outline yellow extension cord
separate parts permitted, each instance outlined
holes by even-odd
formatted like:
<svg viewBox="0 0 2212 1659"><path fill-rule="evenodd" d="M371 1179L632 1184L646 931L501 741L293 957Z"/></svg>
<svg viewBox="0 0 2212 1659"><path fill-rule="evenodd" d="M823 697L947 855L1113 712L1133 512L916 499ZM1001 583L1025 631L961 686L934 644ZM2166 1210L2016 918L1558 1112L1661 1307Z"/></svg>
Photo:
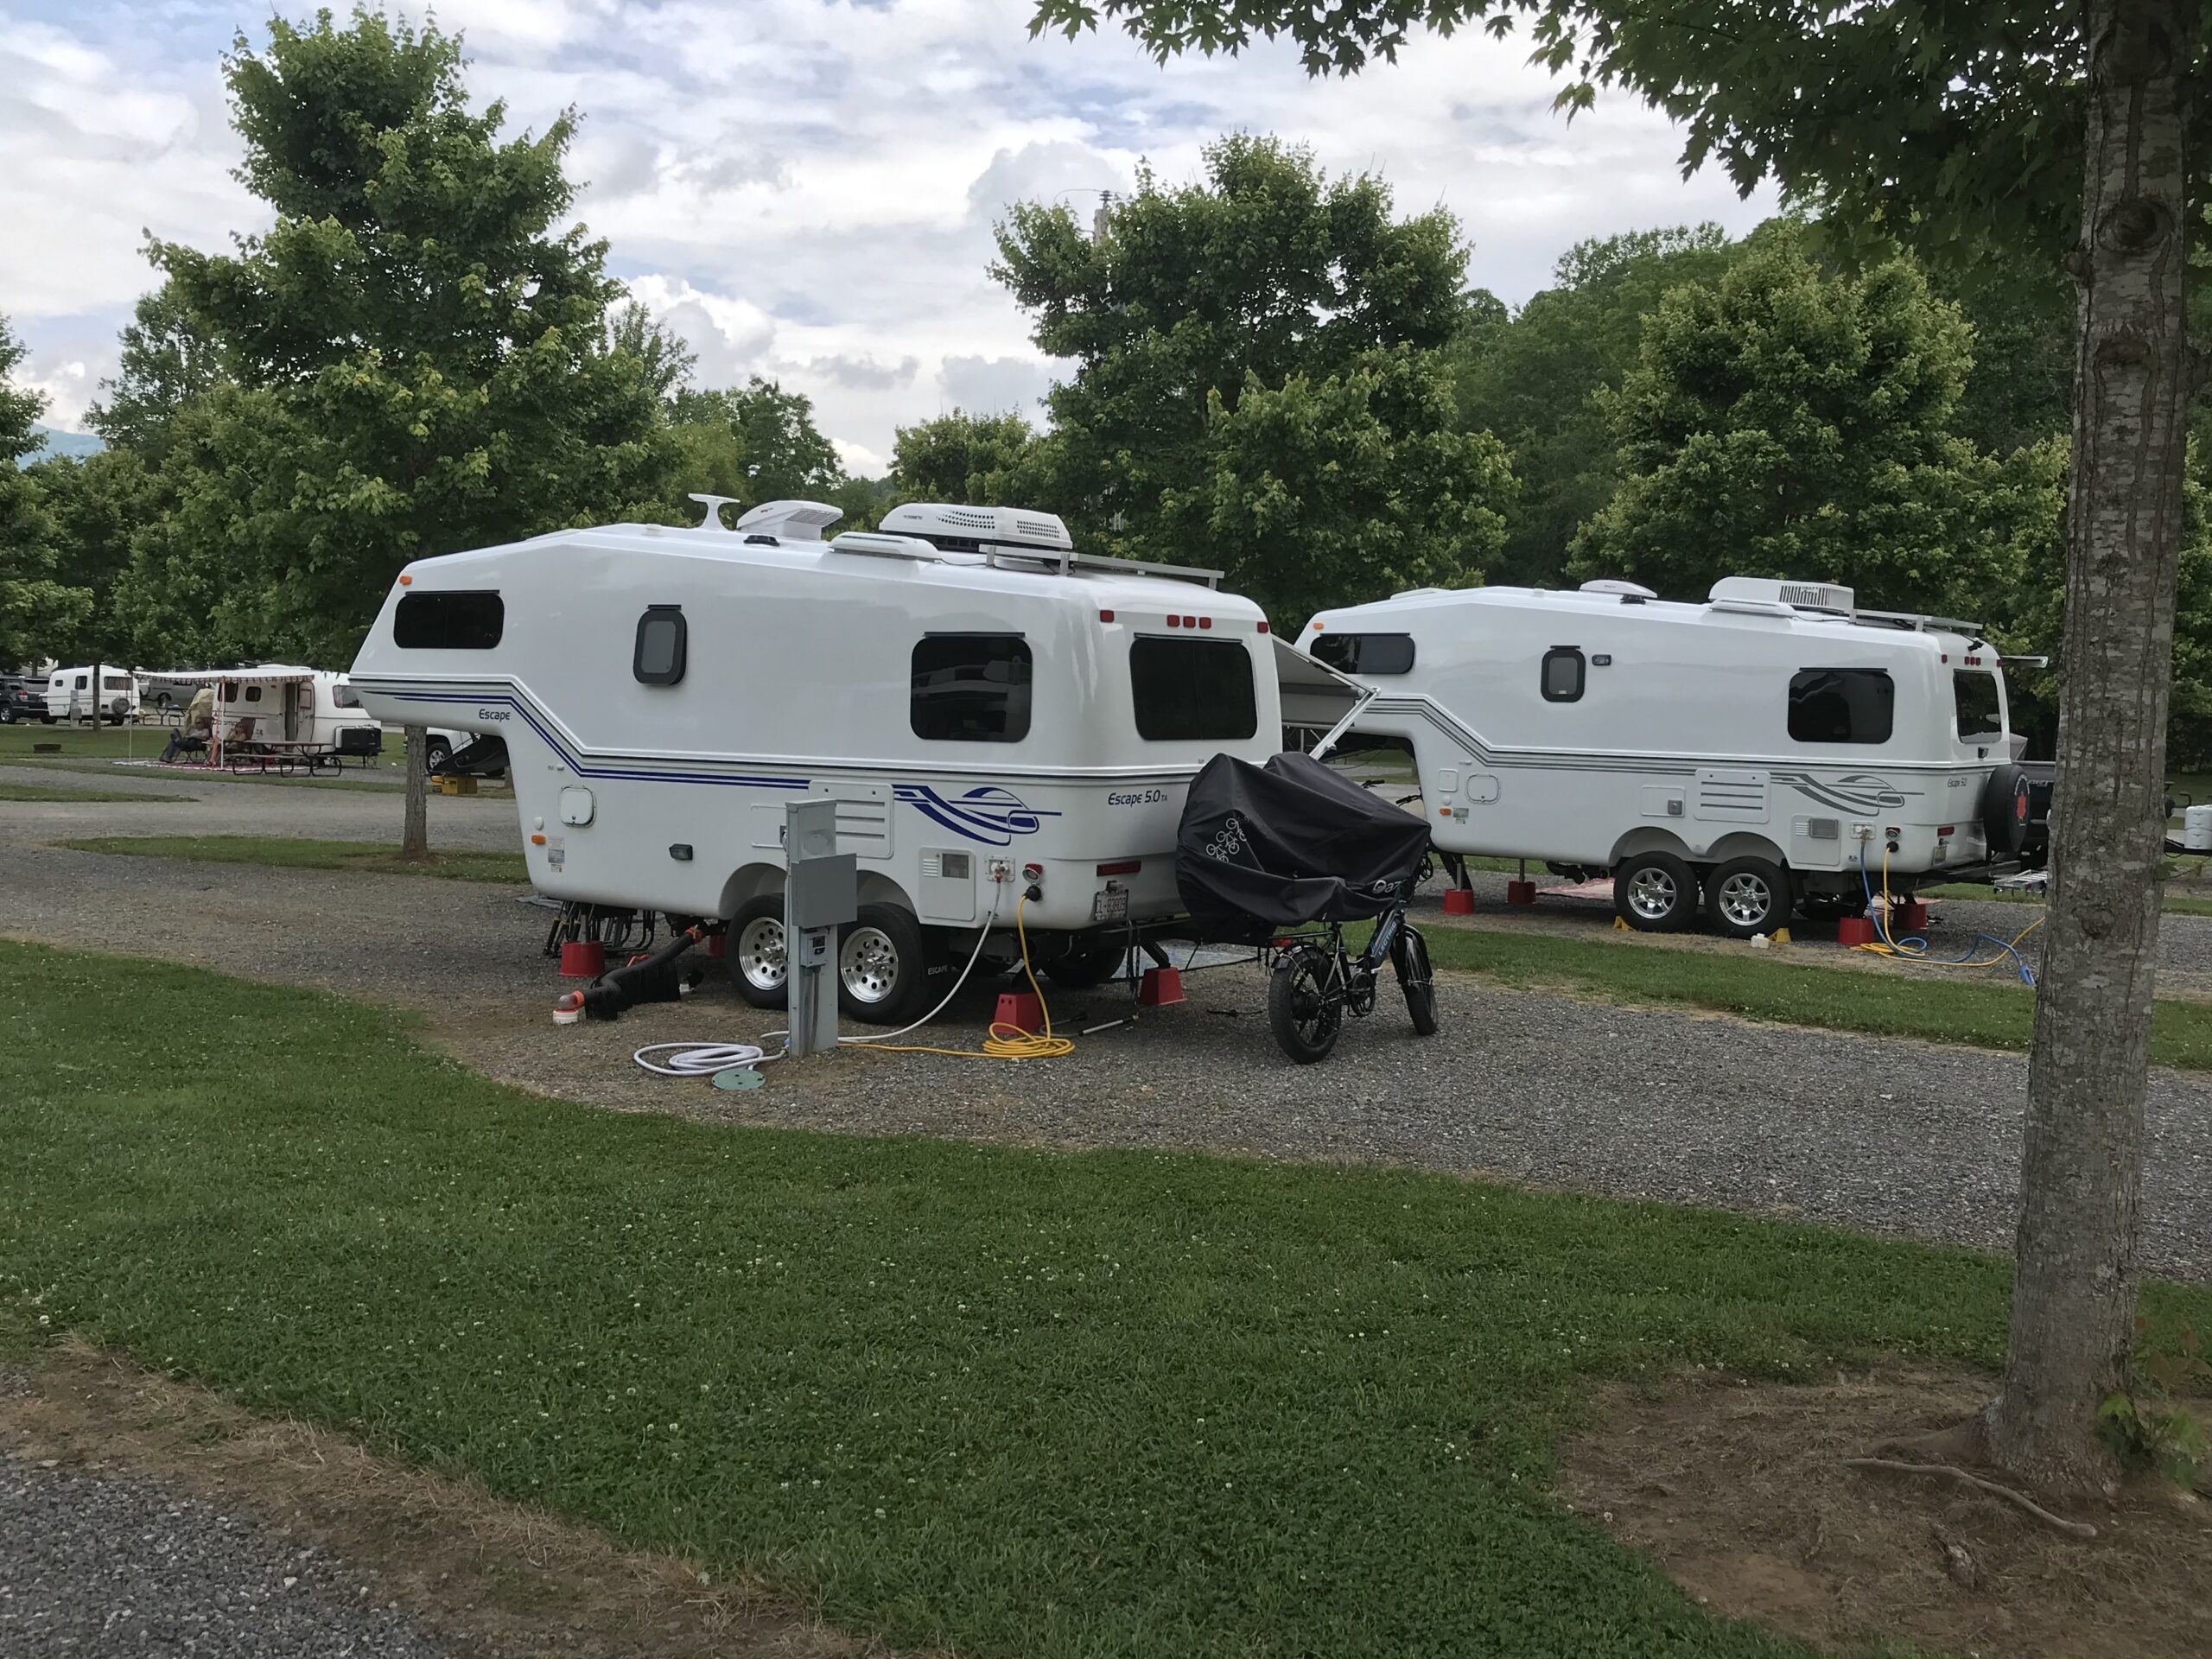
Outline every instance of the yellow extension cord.
<svg viewBox="0 0 2212 1659"><path fill-rule="evenodd" d="M923 1053L954 1058L1020 1060L1062 1057L1073 1052L1075 1046L1071 1039L1053 1035L1049 1008L1029 959L1022 914L1027 895L1017 900L1016 923L1024 972L1044 1015L1042 1033L1031 1033L1009 1022L994 1021L980 1050L961 1050L920 1045L866 1044L875 1052Z"/></svg>
<svg viewBox="0 0 2212 1659"><path fill-rule="evenodd" d="M1889 938L1887 918L1891 906L1886 875L1890 855L1886 844L1882 862L1881 898L1884 919L1880 925L1882 937L1875 941L1854 945L1852 949L1885 957L1916 963L1921 965L1980 968L1998 965L2018 959L2008 955L2024 939L2043 924L2044 918L2039 917L2007 942L2005 949L1986 959L1951 960L1929 957L1924 941L1918 951L1896 945Z"/></svg>

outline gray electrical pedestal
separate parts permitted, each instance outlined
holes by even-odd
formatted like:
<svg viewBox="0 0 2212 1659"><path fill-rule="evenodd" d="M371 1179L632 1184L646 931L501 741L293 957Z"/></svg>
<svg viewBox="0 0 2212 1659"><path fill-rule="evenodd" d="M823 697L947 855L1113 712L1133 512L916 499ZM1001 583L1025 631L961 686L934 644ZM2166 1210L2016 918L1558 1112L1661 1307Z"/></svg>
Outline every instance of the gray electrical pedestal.
<svg viewBox="0 0 2212 1659"><path fill-rule="evenodd" d="M785 842L786 866L785 920L789 1022L789 1055L794 1058L835 1052L837 1043L838 990L836 937L838 929L857 918L856 856L836 852L836 801L823 798L787 804Z"/></svg>

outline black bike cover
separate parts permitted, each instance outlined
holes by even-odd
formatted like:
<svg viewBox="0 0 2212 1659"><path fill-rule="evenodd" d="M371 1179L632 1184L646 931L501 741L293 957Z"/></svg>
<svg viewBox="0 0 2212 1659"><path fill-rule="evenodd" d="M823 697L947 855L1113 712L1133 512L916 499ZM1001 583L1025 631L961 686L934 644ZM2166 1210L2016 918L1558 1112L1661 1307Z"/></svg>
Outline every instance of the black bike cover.
<svg viewBox="0 0 2212 1659"><path fill-rule="evenodd" d="M1209 762L1192 784L1179 824L1176 863L1179 893L1200 938L1224 940L1257 940L1284 925L1374 918L1410 896L1431 837L1425 822L1304 754L1284 752L1259 768L1224 754Z"/></svg>

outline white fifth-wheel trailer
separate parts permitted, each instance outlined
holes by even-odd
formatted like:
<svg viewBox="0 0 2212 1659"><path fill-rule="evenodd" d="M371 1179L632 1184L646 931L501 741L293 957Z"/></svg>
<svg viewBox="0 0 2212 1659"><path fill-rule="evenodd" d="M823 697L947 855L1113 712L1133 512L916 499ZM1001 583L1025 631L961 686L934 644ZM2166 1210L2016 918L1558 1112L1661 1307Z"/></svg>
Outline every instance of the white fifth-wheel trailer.
<svg viewBox="0 0 2212 1659"><path fill-rule="evenodd" d="M756 1006L779 1006L785 995L782 839L788 801L811 794L836 799L840 850L858 855L861 912L839 944L840 998L849 1016L888 1024L911 1020L985 926L987 958L1012 959L1018 906L1033 958L1065 983L1094 983L1112 972L1135 937L1179 912L1173 855L1188 782L1217 753L1259 762L1279 750L1284 724L1330 727L1357 706L1360 690L1271 635L1256 605L1217 588L1217 573L1078 556L1057 517L1006 508L908 505L887 514L879 531L820 537L840 515L823 504L775 501L721 529L715 505L698 528L629 524L556 532L528 542L419 561L403 571L351 669L350 686L378 718L495 734L505 741L532 882L554 898L727 920L733 982Z"/></svg>
<svg viewBox="0 0 2212 1659"><path fill-rule="evenodd" d="M1728 577L1700 604L1666 602L1632 583L1599 581L1571 593L1505 587L1418 590L1313 617L1300 647L1374 691L1349 731L1411 748L1435 845L1444 855L1531 858L1573 875L1611 873L1618 913L1639 930L1676 931L1704 913L1717 930L1740 938L1774 930L1798 906L1828 916L1861 908L1868 884L1897 890L2031 852L2047 770L2019 765L1999 657L1971 622L1858 611L1851 589L1831 585Z"/></svg>

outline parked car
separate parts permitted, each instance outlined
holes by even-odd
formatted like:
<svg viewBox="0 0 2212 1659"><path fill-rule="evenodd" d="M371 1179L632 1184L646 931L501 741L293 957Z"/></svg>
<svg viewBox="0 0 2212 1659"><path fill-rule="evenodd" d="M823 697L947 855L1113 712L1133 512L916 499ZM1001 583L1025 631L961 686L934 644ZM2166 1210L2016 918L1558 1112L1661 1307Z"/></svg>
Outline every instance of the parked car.
<svg viewBox="0 0 2212 1659"><path fill-rule="evenodd" d="M42 719L46 712L45 682L16 675L0 676L0 725Z"/></svg>

